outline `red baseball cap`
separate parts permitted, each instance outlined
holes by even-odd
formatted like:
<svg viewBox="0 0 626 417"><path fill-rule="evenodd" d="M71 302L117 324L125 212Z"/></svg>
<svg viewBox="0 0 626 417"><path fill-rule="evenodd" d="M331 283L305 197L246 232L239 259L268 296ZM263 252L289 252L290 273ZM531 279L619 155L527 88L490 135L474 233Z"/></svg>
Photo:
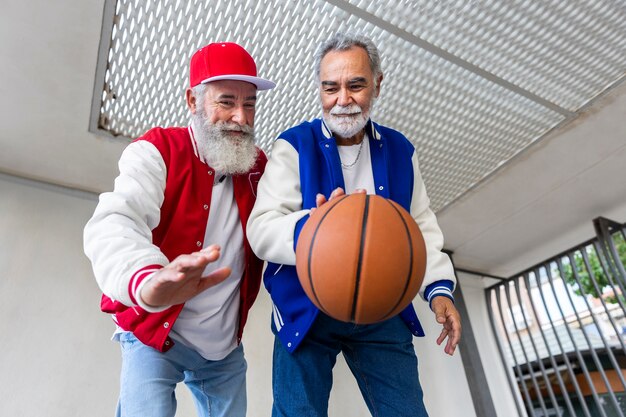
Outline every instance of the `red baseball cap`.
<svg viewBox="0 0 626 417"><path fill-rule="evenodd" d="M212 43L207 45L195 52L190 61L190 87L209 82L221 80L234 80L245 81L254 84L258 90L266 90L274 88L276 84L271 81L257 77L257 72L256 65L252 57L244 48L237 44L226 42L220 43Z"/></svg>

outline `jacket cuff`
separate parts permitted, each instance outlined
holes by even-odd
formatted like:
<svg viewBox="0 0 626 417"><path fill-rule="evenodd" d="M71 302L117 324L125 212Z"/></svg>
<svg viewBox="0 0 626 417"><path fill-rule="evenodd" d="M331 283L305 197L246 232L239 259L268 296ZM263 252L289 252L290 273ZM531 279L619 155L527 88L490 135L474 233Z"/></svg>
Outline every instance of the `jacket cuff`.
<svg viewBox="0 0 626 417"><path fill-rule="evenodd" d="M294 252L296 251L299 235L306 222L310 217L310 212L309 212L297 221L295 226L294 233L294 244L293 246Z"/></svg>
<svg viewBox="0 0 626 417"><path fill-rule="evenodd" d="M453 281L447 280L440 280L434 282L427 286L424 292L425 299L427 300L432 311L432 301L435 297L439 296L443 296L449 298L454 302L454 298L452 292L454 285Z"/></svg>
<svg viewBox="0 0 626 417"><path fill-rule="evenodd" d="M148 312L155 313L163 311L171 306L165 306L153 307L146 304L141 298L140 294L143 287L154 275L158 271L164 267L161 265L156 264L154 265L150 265L143 268L136 272L131 279L129 285L129 295L132 302Z"/></svg>

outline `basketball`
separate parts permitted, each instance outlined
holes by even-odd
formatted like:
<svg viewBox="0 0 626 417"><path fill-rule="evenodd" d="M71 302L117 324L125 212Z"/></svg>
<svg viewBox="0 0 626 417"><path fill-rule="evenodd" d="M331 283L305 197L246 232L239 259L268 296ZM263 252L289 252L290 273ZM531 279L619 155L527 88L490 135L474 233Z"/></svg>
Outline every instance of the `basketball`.
<svg viewBox="0 0 626 417"><path fill-rule="evenodd" d="M406 308L418 292L424 277L426 265L426 251L424 241L418 226L409 213L397 203L376 195L352 194L333 199L315 210L302 228L296 247L296 267L299 279L306 294L321 311L338 320L360 324L371 324L391 318Z"/></svg>

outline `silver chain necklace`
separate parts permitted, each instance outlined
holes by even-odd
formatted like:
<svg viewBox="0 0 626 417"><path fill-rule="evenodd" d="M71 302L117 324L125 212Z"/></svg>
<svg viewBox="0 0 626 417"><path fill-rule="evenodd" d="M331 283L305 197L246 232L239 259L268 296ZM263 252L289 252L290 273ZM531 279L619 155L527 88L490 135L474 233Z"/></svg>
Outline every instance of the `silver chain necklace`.
<svg viewBox="0 0 626 417"><path fill-rule="evenodd" d="M363 143L365 140L365 138L364 137L362 141L361 141L359 149L356 157L354 161L350 164L345 164L342 162L341 161L341 166L344 168L350 168L354 166L357 162L359 159L363 147Z"/></svg>

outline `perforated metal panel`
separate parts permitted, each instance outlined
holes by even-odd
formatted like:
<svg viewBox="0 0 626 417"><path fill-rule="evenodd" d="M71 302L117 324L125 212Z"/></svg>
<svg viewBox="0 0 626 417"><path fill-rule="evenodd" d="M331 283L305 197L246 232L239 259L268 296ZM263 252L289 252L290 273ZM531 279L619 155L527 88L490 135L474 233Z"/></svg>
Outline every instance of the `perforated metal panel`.
<svg viewBox="0 0 626 417"><path fill-rule="evenodd" d="M568 1L492 0L477 1L385 0L373 2L369 0L348 0L348 2L433 45L566 109L575 111L622 75L626 69L626 2L618 0Z"/></svg>
<svg viewBox="0 0 626 417"><path fill-rule="evenodd" d="M435 212L450 203L556 125L576 116L575 111L624 76L626 69L626 21L624 1L591 2L475 1L437 2L430 1L314 0L217 1L111 0L107 4L114 12L103 42L108 52L100 54L101 80L96 79L95 129L126 138L135 138L153 126L187 125L189 115L184 101L189 58L196 49L209 42L230 41L240 43L254 56L261 76L277 82L277 89L259 93L256 127L258 144L269 154L274 139L282 131L298 123L322 115L313 75L313 54L318 43L338 31L360 31L370 36L381 50L384 79L373 120L403 132L417 147L423 174Z"/></svg>

